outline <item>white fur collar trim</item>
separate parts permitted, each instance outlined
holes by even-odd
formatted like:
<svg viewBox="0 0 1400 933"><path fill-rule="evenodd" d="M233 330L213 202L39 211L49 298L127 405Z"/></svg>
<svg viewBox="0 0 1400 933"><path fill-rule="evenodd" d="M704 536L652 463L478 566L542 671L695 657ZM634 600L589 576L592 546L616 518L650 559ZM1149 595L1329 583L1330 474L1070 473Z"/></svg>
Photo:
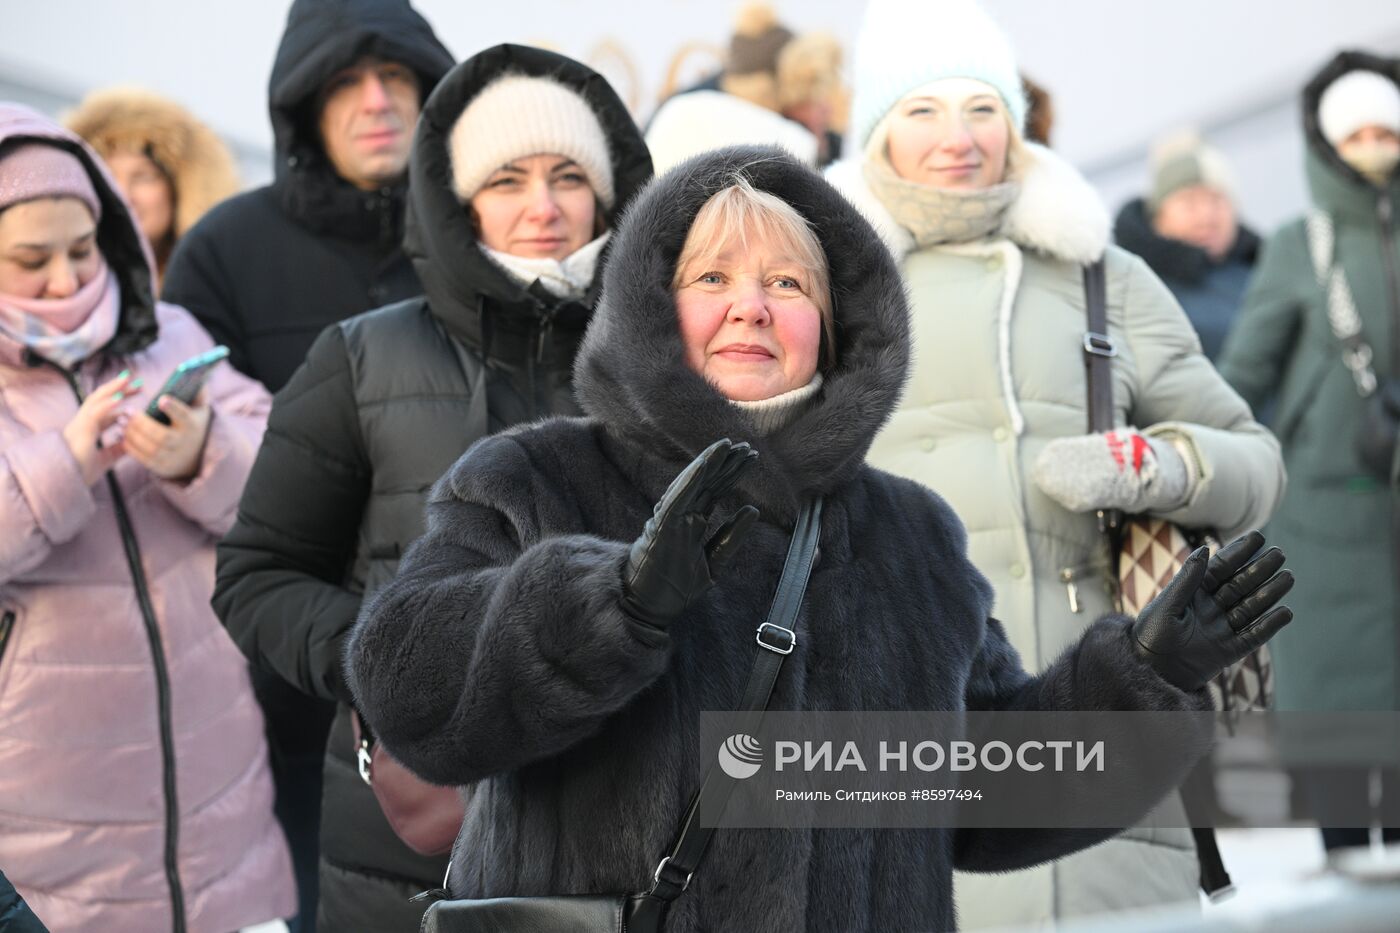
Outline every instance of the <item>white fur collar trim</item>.
<svg viewBox="0 0 1400 933"><path fill-rule="evenodd" d="M1021 180L1021 193L1008 209L1001 233L1019 246L1077 264L1090 263L1103 255L1109 243L1111 225L1109 215L1094 189L1074 167L1052 151L1038 144L1026 143L1027 164ZM859 159L844 159L826 169L826 178L866 216L894 255L902 258L914 249L913 237L898 225L866 184Z"/></svg>

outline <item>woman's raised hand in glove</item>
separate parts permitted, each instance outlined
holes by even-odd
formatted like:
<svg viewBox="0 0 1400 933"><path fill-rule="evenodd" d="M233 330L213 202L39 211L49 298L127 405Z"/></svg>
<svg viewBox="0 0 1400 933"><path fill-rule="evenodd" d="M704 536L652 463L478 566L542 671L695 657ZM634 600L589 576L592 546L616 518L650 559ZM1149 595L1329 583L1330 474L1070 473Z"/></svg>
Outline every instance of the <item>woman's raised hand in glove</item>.
<svg viewBox="0 0 1400 933"><path fill-rule="evenodd" d="M672 481L638 539L632 544L623 573L623 609L631 616L664 631L695 597L710 587L760 513L752 506L744 505L707 539L706 530L714 504L732 488L743 471L759 456L747 443L734 444L725 438L709 446Z"/></svg>
<svg viewBox="0 0 1400 933"><path fill-rule="evenodd" d="M1146 606L1130 628L1137 653L1166 680L1186 692L1199 690L1222 670L1261 646L1292 620L1291 609L1276 605L1295 583L1291 572L1283 569L1285 557L1276 546L1256 557L1265 537L1254 530L1221 548L1213 558L1205 547L1198 548L1159 595Z"/></svg>

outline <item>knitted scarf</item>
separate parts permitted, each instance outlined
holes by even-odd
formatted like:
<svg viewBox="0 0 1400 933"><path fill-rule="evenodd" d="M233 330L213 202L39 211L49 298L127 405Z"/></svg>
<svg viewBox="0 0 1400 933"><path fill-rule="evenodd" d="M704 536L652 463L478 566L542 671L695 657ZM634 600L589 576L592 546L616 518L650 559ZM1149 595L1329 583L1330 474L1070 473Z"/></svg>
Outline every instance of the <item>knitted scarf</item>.
<svg viewBox="0 0 1400 933"><path fill-rule="evenodd" d="M116 333L120 309L120 289L115 273L103 262L96 275L70 297L61 299L28 299L0 293L0 332L41 357L70 370L108 343Z"/></svg>
<svg viewBox="0 0 1400 933"><path fill-rule="evenodd" d="M863 175L872 192L899 225L910 233L920 248L946 243L964 243L992 235L1000 229L1007 210L1020 193L1019 181L1006 181L983 189L959 190L939 188L902 179L893 169L885 153L874 153L863 162Z"/></svg>

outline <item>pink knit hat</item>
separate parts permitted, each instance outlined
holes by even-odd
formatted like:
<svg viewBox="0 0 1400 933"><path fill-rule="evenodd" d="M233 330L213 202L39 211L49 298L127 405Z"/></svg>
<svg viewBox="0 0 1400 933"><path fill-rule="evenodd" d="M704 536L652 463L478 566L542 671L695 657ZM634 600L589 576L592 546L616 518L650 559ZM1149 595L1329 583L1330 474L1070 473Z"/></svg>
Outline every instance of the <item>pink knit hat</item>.
<svg viewBox="0 0 1400 933"><path fill-rule="evenodd" d="M84 165L76 156L54 145L38 141L21 143L0 156L0 212L16 204L40 198L57 197L73 197L83 202L90 210L95 220L100 221L102 212L98 194Z"/></svg>

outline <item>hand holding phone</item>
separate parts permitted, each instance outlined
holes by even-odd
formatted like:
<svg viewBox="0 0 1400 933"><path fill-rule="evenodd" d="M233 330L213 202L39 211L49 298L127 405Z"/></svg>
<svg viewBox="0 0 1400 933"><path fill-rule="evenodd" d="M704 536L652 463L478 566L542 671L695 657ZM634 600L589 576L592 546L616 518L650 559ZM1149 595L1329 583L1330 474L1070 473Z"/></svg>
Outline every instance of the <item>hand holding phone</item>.
<svg viewBox="0 0 1400 933"><path fill-rule="evenodd" d="M185 481L198 474L203 460L205 444L211 423L211 408L206 404L199 404L200 393L212 367L229 354L226 348L219 347L183 362L171 375L146 410L147 417L136 416L127 421L122 443L126 454L156 476L171 481Z"/></svg>
<svg viewBox="0 0 1400 933"><path fill-rule="evenodd" d="M229 356L229 348L221 345L184 361L174 370L146 408L146 415L169 427L171 420L159 407L160 397L168 395L187 405L192 404L210 374L213 367Z"/></svg>

